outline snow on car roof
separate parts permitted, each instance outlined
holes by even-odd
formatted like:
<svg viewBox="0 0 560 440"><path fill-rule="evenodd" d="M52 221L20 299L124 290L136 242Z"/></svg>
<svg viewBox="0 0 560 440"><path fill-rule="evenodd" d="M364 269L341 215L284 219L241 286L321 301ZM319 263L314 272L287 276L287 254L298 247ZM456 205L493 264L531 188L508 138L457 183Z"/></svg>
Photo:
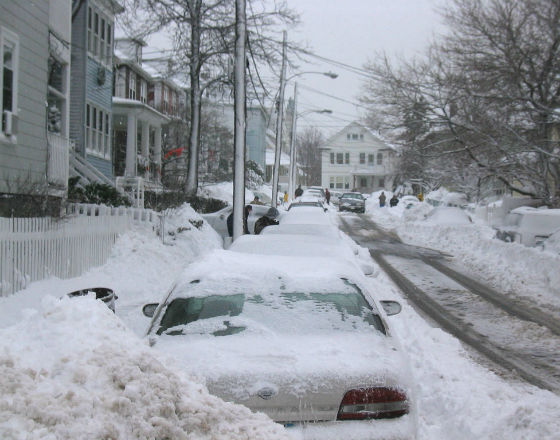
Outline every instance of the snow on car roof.
<svg viewBox="0 0 560 440"><path fill-rule="evenodd" d="M344 284L341 278L350 278L361 284L363 276L355 265L342 259L324 257L309 258L305 257L268 255L263 259L263 255L239 252L228 250L217 250L185 269L176 282L176 286L171 296L184 295L183 291L188 291L190 296L201 296L227 294L237 291L249 292L264 292L282 285L301 291L329 291L335 285L340 285ZM265 237L245 235L236 240L236 242L244 238L260 239ZM284 235L276 237L285 241Z"/></svg>
<svg viewBox="0 0 560 440"><path fill-rule="evenodd" d="M281 219L281 224L315 224L332 225L330 218L320 206L302 206L287 212Z"/></svg>
<svg viewBox="0 0 560 440"><path fill-rule="evenodd" d="M469 216L464 211L459 208L455 207L436 207L429 213L427 215L426 221L433 224L450 225L466 225L472 223Z"/></svg>
<svg viewBox="0 0 560 440"><path fill-rule="evenodd" d="M327 236L335 238L340 236L339 229L333 225L321 224L320 225L312 224L282 223L283 224L266 227L261 233L261 235L278 234L312 235Z"/></svg>

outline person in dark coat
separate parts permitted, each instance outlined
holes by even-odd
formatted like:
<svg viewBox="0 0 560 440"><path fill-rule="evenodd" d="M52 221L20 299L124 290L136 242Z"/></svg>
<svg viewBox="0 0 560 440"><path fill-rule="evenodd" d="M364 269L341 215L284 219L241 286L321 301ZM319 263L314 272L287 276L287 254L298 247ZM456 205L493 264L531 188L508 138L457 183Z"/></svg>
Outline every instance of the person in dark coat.
<svg viewBox="0 0 560 440"><path fill-rule="evenodd" d="M244 209L243 226L243 233L245 234L249 234L248 226L247 223L249 214L252 210L252 206L250 205L246 205ZM228 235L233 238L233 210L230 215L229 215L227 219L227 223Z"/></svg>
<svg viewBox="0 0 560 440"><path fill-rule="evenodd" d="M379 203L380 207L384 207L385 205L386 200L386 196L385 195L383 191L379 197Z"/></svg>
<svg viewBox="0 0 560 440"><path fill-rule="evenodd" d="M301 185L299 185L297 189L295 191L295 196L296 198L301 196L303 193L303 188L302 190Z"/></svg>
<svg viewBox="0 0 560 440"><path fill-rule="evenodd" d="M256 235L260 234L263 229L268 226L273 225L277 225L280 223L273 218L276 216L277 212L274 208L270 208L268 212L263 216L256 221L254 228L254 232Z"/></svg>
<svg viewBox="0 0 560 440"><path fill-rule="evenodd" d="M393 195L391 199L390 200L390 207L396 207L399 201L396 195Z"/></svg>
<svg viewBox="0 0 560 440"><path fill-rule="evenodd" d="M329 204L330 204L330 201L331 195L328 189L329 188L325 188L325 195L326 203Z"/></svg>

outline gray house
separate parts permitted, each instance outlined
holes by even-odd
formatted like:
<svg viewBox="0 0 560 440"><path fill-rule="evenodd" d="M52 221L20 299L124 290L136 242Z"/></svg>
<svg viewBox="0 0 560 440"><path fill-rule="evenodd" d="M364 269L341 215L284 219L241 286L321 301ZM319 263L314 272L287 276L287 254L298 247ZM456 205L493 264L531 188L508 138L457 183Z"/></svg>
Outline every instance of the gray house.
<svg viewBox="0 0 560 440"><path fill-rule="evenodd" d="M0 103L0 216L28 216L48 213L55 214L66 193L68 170L68 119L69 83L71 10L68 0L46 0L38 2L16 1L4 1L0 3Z"/></svg>
<svg viewBox="0 0 560 440"><path fill-rule="evenodd" d="M74 146L70 160L72 174L81 176L86 180L114 185L112 132L113 116L112 105L113 83L114 20L116 14L123 12L123 8L116 0L72 0L72 66L70 120L70 137Z"/></svg>

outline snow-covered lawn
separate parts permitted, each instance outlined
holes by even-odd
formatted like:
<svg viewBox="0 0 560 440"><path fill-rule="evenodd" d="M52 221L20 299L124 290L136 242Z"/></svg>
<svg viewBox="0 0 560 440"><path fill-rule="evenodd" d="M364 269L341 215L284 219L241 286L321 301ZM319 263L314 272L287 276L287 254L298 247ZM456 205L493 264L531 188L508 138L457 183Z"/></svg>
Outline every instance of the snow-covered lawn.
<svg viewBox="0 0 560 440"><path fill-rule="evenodd" d="M194 223L201 218L187 206L173 218L173 235L166 235L164 242L150 230L138 230L121 236L108 263L72 280L51 279L36 283L12 296L0 299L0 439L145 439L149 438L196 439L265 439L288 438L288 432L260 415L252 415L243 407L226 403L208 394L205 387L183 373L171 359L149 347L142 338L149 320L141 314L142 304L159 300L172 285L180 270L203 254L220 246L220 239L206 224L199 230ZM560 397L509 378L502 378L475 362L456 339L427 323L409 307L386 276L377 270L371 284L386 299L399 299L404 305L402 314L388 318L410 359L417 390L421 440L520 439L554 440L560 431ZM484 255L483 248L470 255L464 239L455 244L452 233L444 234L444 229L404 222L395 209L376 210L370 198L368 209L378 222L397 230L403 238L431 247L447 246L444 250L461 253L459 258L467 264ZM112 287L119 296L115 316L102 303L91 298L60 299L66 292L89 285ZM497 281L516 269L507 267L514 262L504 256L485 261L487 266L493 265ZM529 291L538 290L547 281L527 277ZM471 232L471 237L491 240L482 225ZM552 301L555 293L549 292L546 297Z"/></svg>

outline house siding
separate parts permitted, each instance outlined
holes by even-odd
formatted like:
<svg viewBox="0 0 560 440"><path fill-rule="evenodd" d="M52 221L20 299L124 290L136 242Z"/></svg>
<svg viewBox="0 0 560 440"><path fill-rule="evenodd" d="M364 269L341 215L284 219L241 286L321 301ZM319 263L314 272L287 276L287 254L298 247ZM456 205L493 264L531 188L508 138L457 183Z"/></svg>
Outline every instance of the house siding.
<svg viewBox="0 0 560 440"><path fill-rule="evenodd" d="M19 46L17 85L17 102L18 114L17 144L5 139L0 139L0 192L19 194L30 186L46 184L45 177L47 154L46 127L46 113L45 102L47 93L49 2L42 2L1 2L0 7L0 27L9 30L18 36Z"/></svg>

